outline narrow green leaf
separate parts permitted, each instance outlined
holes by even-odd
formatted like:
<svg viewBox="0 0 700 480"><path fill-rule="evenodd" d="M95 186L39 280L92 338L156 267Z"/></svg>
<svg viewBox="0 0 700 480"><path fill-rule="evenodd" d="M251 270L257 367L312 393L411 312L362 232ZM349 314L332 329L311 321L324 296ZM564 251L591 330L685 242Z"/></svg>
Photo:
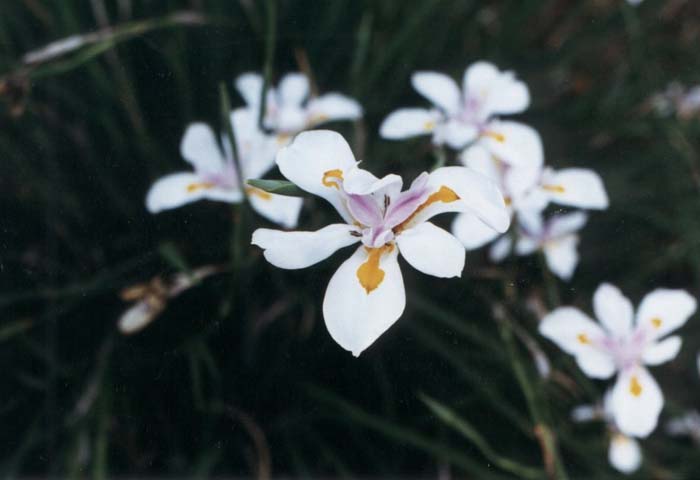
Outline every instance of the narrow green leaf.
<svg viewBox="0 0 700 480"><path fill-rule="evenodd" d="M246 183L251 186L269 193L291 196L300 196L304 194L294 183L284 180L249 179Z"/></svg>

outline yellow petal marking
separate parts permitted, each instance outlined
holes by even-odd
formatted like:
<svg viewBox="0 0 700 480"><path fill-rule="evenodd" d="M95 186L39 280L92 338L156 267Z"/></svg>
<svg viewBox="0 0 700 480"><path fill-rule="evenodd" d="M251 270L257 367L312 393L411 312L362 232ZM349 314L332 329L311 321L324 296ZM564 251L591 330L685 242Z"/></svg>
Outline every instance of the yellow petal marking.
<svg viewBox="0 0 700 480"><path fill-rule="evenodd" d="M637 376L632 376L630 380L630 384L629 389L631 394L635 397L639 397L642 393L642 387L638 380Z"/></svg>
<svg viewBox="0 0 700 480"><path fill-rule="evenodd" d="M414 219L417 214L432 204L437 202L450 203L459 200L460 198L453 190L445 186L441 186L439 190L430 195L425 202L418 207L407 219L393 229L394 233L397 234L404 230L409 223Z"/></svg>
<svg viewBox="0 0 700 480"><path fill-rule="evenodd" d="M434 121L426 121L424 124L424 129L428 131L432 131L435 127L436 125Z"/></svg>
<svg viewBox="0 0 700 480"><path fill-rule="evenodd" d="M343 180L343 174L342 170L338 169L335 169L324 172L322 180L322 184L327 187L332 187L338 189L340 188L338 182Z"/></svg>
<svg viewBox="0 0 700 480"><path fill-rule="evenodd" d="M497 132L489 131L487 131L483 133L483 135L491 138L500 143L506 142L505 141L505 135L502 134Z"/></svg>
<svg viewBox="0 0 700 480"><path fill-rule="evenodd" d="M651 323L653 326L653 327L657 329L661 327L662 323L663 323L661 318L657 317L655 317L651 319Z"/></svg>
<svg viewBox="0 0 700 480"><path fill-rule="evenodd" d="M308 122L309 126L325 122L329 120L330 119L328 115L324 114L316 114L312 116L311 116Z"/></svg>
<svg viewBox="0 0 700 480"><path fill-rule="evenodd" d="M577 340L582 344L589 344L591 343L589 338L588 337L585 333L581 333L577 335Z"/></svg>
<svg viewBox="0 0 700 480"><path fill-rule="evenodd" d="M386 273L380 267L380 260L383 253L389 253L394 249L393 244L388 244L378 248L365 248L368 254L368 258L357 270L356 274L360 283L365 290L368 295L377 288L383 281Z"/></svg>
<svg viewBox="0 0 700 480"><path fill-rule="evenodd" d="M262 200L269 200L272 198L272 194L270 194L270 193L255 187L247 186L246 188L245 186L245 191L248 196L255 196L261 199Z"/></svg>
<svg viewBox="0 0 700 480"><path fill-rule="evenodd" d="M561 185L548 185L546 184L542 186L542 190L548 191L554 193L560 193L560 194L565 192L565 188Z"/></svg>
<svg viewBox="0 0 700 480"><path fill-rule="evenodd" d="M190 183L186 188L188 193L192 193L203 189L209 189L213 188L216 184L209 182L193 182L195 183Z"/></svg>
<svg viewBox="0 0 700 480"><path fill-rule="evenodd" d="M286 145L291 137L291 135L285 133L281 133L276 136L276 141L279 146L281 146Z"/></svg>
<svg viewBox="0 0 700 480"><path fill-rule="evenodd" d="M511 206L512 204L512 198L509 196L504 196L504 202L506 206Z"/></svg>

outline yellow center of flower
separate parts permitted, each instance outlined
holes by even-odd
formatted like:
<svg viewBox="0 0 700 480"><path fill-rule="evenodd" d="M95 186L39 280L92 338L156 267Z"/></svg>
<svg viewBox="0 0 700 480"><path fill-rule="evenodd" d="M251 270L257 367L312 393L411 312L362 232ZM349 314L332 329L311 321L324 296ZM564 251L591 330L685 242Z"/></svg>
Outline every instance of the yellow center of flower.
<svg viewBox="0 0 700 480"><path fill-rule="evenodd" d="M343 174L342 170L338 169L335 169L324 172L322 179L322 184L327 187L332 187L338 189L340 189L338 182L343 180Z"/></svg>
<svg viewBox="0 0 700 480"><path fill-rule="evenodd" d="M542 188L543 190L548 191L554 193L563 193L565 192L565 188L563 186L559 185L543 185Z"/></svg>
<svg viewBox="0 0 700 480"><path fill-rule="evenodd" d="M204 190L213 188L216 184L209 182L195 182L188 185L187 185L186 189L188 193L193 193L199 190Z"/></svg>
<svg viewBox="0 0 700 480"><path fill-rule="evenodd" d="M662 322L661 318L657 317L655 317L651 319L651 323L653 326L653 327L657 329L660 328L663 322Z"/></svg>
<svg viewBox="0 0 700 480"><path fill-rule="evenodd" d="M377 288L383 281L386 273L380 267L380 261L382 253L389 253L394 249L393 244L387 244L378 248L372 248L364 247L368 254L368 258L357 270L356 274L360 283L365 290L368 295Z"/></svg>
<svg viewBox="0 0 700 480"><path fill-rule="evenodd" d="M588 337L585 333L579 333L576 338L582 344L589 344L591 343L589 338Z"/></svg>
<svg viewBox="0 0 700 480"><path fill-rule="evenodd" d="M394 233L397 234L404 230L409 223L422 211L429 206L437 202L450 203L459 200L460 198L453 190L445 186L441 186L439 190L430 195L425 202L418 207L407 219L393 229Z"/></svg>
<svg viewBox="0 0 700 480"><path fill-rule="evenodd" d="M261 199L262 200L269 200L273 197L272 196L271 194L265 191L258 188L247 186L246 188L245 186L245 191L248 196L255 196Z"/></svg>
<svg viewBox="0 0 700 480"><path fill-rule="evenodd" d="M631 394L635 397L639 397L642 393L642 387L638 380L637 376L632 376L630 380L630 384L629 389Z"/></svg>
<svg viewBox="0 0 700 480"><path fill-rule="evenodd" d="M483 133L484 136L489 137L500 143L506 142L505 141L505 137L503 134L496 132L491 131L487 131Z"/></svg>

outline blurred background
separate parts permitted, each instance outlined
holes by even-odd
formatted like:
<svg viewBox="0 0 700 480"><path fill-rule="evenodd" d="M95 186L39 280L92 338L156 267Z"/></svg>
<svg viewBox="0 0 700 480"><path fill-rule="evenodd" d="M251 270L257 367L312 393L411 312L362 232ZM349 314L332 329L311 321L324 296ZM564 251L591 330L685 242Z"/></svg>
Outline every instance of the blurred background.
<svg viewBox="0 0 700 480"><path fill-rule="evenodd" d="M700 295L700 121L686 90L700 82L700 4L692 0L646 0L636 7L621 0L381 0L237 0L2 0L0 18L0 473L4 479L23 475L102 479L109 476L394 477L501 479L553 477L546 442L553 439L570 478L619 478L607 463L608 436L602 423L573 424L568 417L573 406L598 401L606 384L585 380L568 357L536 335L537 311L566 302L591 313L592 292L601 281L616 283L636 302L655 287L683 288ZM220 127L220 84L225 85L235 107L244 104L232 86L237 74L264 69L266 39L274 41L273 81L290 70L309 72L321 92L339 91L359 99L367 114L359 124L334 124L375 175L398 172L408 179L435 164L428 138L393 143L377 137L380 120L398 107L427 105L410 87L410 73L420 69L439 70L459 79L467 65L481 58L513 71L529 85L534 104L519 119L536 127L542 136L548 165L589 167L602 175L611 200L610 210L593 214L580 243L581 262L572 281L564 284L547 274L536 255L491 266L484 251L470 252L462 280L441 280L404 268L408 305L403 317L357 360L334 343L322 323L321 304L326 284L346 253L302 271L282 271L268 264L248 241L254 228L272 225L241 207L204 201L153 216L143 206L147 189L159 176L187 168L178 150L185 127L196 120ZM699 406L700 381L694 359L700 347L700 325L696 318L683 328L684 348L673 362L653 370L668 399L661 422ZM126 337L117 330L117 321L130 304L123 296L206 264L221 269L173 299L159 297L161 313L144 331ZM697 448L688 438L669 439L661 427L643 444L645 463L636 478L697 478L700 462ZM307 197L299 227L305 230L320 228L337 214L319 201ZM547 358L553 370L545 379L534 361ZM521 386L532 386L534 405ZM498 304L508 313L493 316Z"/></svg>

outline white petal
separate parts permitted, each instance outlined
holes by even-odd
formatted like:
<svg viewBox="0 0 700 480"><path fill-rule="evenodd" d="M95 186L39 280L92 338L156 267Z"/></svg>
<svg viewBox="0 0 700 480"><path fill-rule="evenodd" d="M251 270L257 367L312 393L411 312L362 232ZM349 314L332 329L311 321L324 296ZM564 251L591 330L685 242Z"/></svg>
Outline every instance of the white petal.
<svg viewBox="0 0 700 480"><path fill-rule="evenodd" d="M633 438L615 432L612 438L609 449L608 456L609 461L612 466L619 471L626 474L630 474L637 470L640 466L642 461L642 453L638 442Z"/></svg>
<svg viewBox="0 0 700 480"><path fill-rule="evenodd" d="M624 370L619 376L612 391L611 406L617 427L626 435L640 437L647 437L655 428L664 403L663 395L658 385L645 368L641 367Z"/></svg>
<svg viewBox="0 0 700 480"><path fill-rule="evenodd" d="M303 203L303 199L295 197L272 194L253 188L247 189L248 199L252 207L262 216L286 228L292 228L296 226Z"/></svg>
<svg viewBox="0 0 700 480"><path fill-rule="evenodd" d="M546 228L548 238L553 238L565 236L572 234L580 230L586 224L588 217L585 212L578 211L570 213L552 216L548 222Z"/></svg>
<svg viewBox="0 0 700 480"><path fill-rule="evenodd" d="M241 75L236 79L235 84L236 88L239 92L248 106L254 107L259 105L263 86L263 79L261 75L249 72Z"/></svg>
<svg viewBox="0 0 700 480"><path fill-rule="evenodd" d="M217 173L222 170L224 160L220 149L217 143L215 134L209 126L203 123L195 123L188 126L181 142L180 148L181 154L199 173Z"/></svg>
<svg viewBox="0 0 700 480"><path fill-rule="evenodd" d="M504 194L510 195L513 206L516 210L528 209L541 211L546 205L546 199L540 200L540 198L532 194L538 191L536 187L541 175L541 167L511 167L506 169L503 176Z"/></svg>
<svg viewBox="0 0 700 480"><path fill-rule="evenodd" d="M452 119L450 119L445 122L438 123L435 128L433 139L433 143L437 145L446 144L452 148L458 150L463 148L469 143L475 140L478 134L478 128L472 123L467 123Z"/></svg>
<svg viewBox="0 0 700 480"><path fill-rule="evenodd" d="M278 87L278 94L281 101L281 105L286 106L299 106L309 94L309 84L308 79L304 74L298 73L291 73L284 76L281 80Z"/></svg>
<svg viewBox="0 0 700 480"><path fill-rule="evenodd" d="M533 254L541 248L542 244L538 238L532 236L520 234L517 239L515 250L516 254L520 256L524 256Z"/></svg>
<svg viewBox="0 0 700 480"><path fill-rule="evenodd" d="M499 263L503 261L509 254L512 248L512 237L509 235L502 235L499 239L494 242L489 250L489 257L491 261L495 263Z"/></svg>
<svg viewBox="0 0 700 480"><path fill-rule="evenodd" d="M385 118L380 127L380 136L386 139L398 140L416 136L430 134L436 127L439 121L439 116L436 112L425 109L415 108L405 108L394 111Z"/></svg>
<svg viewBox="0 0 700 480"><path fill-rule="evenodd" d="M264 255L268 262L280 268L289 269L297 269L304 268L319 262L327 258L339 249L350 245L359 241L359 238L350 234L357 230L354 226L343 224L333 224L314 232L289 232L267 229L258 229L253 233L251 244L256 245L264 249Z"/></svg>
<svg viewBox="0 0 700 480"><path fill-rule="evenodd" d="M457 239L463 244L466 249L471 250L479 248L495 240L500 234L482 221L473 213L467 212L456 215L452 224L452 232Z"/></svg>
<svg viewBox="0 0 700 480"><path fill-rule="evenodd" d="M485 131L480 138L479 143L483 145L496 156L508 164L513 166L540 169L544 160L543 148L540 135L532 128L519 122L494 120L487 124Z"/></svg>
<svg viewBox="0 0 700 480"><path fill-rule="evenodd" d="M261 177L275 165L275 156L280 146L277 140L274 136L266 134L260 130L257 121L258 112L250 108L239 108L230 113L230 118L236 139L238 157L244 178L249 179L256 179Z"/></svg>
<svg viewBox="0 0 700 480"><path fill-rule="evenodd" d="M646 365L659 365L675 358L680 350L682 343L680 336L673 336L648 346L643 355L643 360Z"/></svg>
<svg viewBox="0 0 700 480"><path fill-rule="evenodd" d="M467 167L472 169L486 176L498 184L501 180L502 170L497 159L482 145L477 142L468 147L462 151L459 157L460 161ZM505 194L508 192L502 192Z"/></svg>
<svg viewBox="0 0 700 480"><path fill-rule="evenodd" d="M156 181L149 190L146 199L146 205L149 212L154 213L174 208L205 198L224 201L231 203L241 202L242 196L237 189L223 190L206 181L200 176L194 173L187 173L183 172L167 175Z"/></svg>
<svg viewBox="0 0 700 480"><path fill-rule="evenodd" d="M403 184L402 178L395 174L389 174L380 179L370 172L358 167L353 167L346 171L343 185L344 189L347 193L358 195L365 195L374 194L380 197L385 193L390 194L396 194L400 192Z"/></svg>
<svg viewBox="0 0 700 480"><path fill-rule="evenodd" d="M342 264L330 280L323 303L323 312L326 325L331 336L340 346L357 356L368 347L392 325L403 313L405 306L405 293L403 281L397 260L397 249L382 254L377 268L384 274L381 281L374 289L368 292L359 279L363 276L357 271L368 263L369 255L366 247L362 246L356 250L353 256Z"/></svg>
<svg viewBox="0 0 700 480"><path fill-rule="evenodd" d="M604 352L593 349L589 349L584 352L583 351L576 355L576 362L584 374L591 378L604 379L610 378L614 374L616 369L614 361L612 357Z"/></svg>
<svg viewBox="0 0 700 480"><path fill-rule="evenodd" d="M121 333L126 334L132 334L141 330L147 326L162 312L163 308L152 304L145 300L142 300L133 305L123 313L118 322L118 327Z"/></svg>
<svg viewBox="0 0 700 480"><path fill-rule="evenodd" d="M416 91L426 98L436 106L442 109L449 114L455 114L460 109L461 103L461 93L455 81L448 76L440 73L439 72L417 72L412 75L411 82Z"/></svg>
<svg viewBox="0 0 700 480"><path fill-rule="evenodd" d="M684 325L688 318L695 313L697 304L696 299L683 290L663 289L657 289L645 296L639 306L636 318L636 325L648 331L652 338L659 338Z"/></svg>
<svg viewBox="0 0 700 480"><path fill-rule="evenodd" d="M566 352L573 355L578 355L597 350L597 346L605 339L605 333L600 326L579 310L573 307L561 307L554 310L544 317L539 326L539 333L555 343Z"/></svg>
<svg viewBox="0 0 700 480"><path fill-rule="evenodd" d="M563 205L587 209L606 209L609 204L608 196L600 176L591 170L578 168L570 168L557 171L549 171L543 177L542 188L547 194L551 201Z"/></svg>
<svg viewBox="0 0 700 480"><path fill-rule="evenodd" d="M623 295L621 291L616 287L607 283L603 283L596 289L593 299L593 304L595 315L599 322L613 335L619 337L627 337L631 333L634 311L633 306L629 299Z"/></svg>
<svg viewBox="0 0 700 480"><path fill-rule="evenodd" d="M579 257L577 248L579 241L578 235L569 235L545 242L543 248L547 265L550 271L560 278L566 281L570 280L579 261Z"/></svg>
<svg viewBox="0 0 700 480"><path fill-rule="evenodd" d="M465 167L442 167L430 173L428 185L436 191L443 187L447 187L457 195L460 199L450 202L435 202L429 205L418 214L415 219L417 223L425 220L439 213L448 212L471 212L478 216L482 221L492 228L501 233L505 232L510 224L510 214L506 208L503 195L497 186L493 181L481 174Z"/></svg>
<svg viewBox="0 0 700 480"><path fill-rule="evenodd" d="M398 236L396 240L401 254L411 266L426 274L442 278L460 277L465 264L465 249L453 235L429 222L425 222L404 231Z"/></svg>
<svg viewBox="0 0 700 480"><path fill-rule="evenodd" d="M530 100L528 88L523 82L515 79L512 72L501 72L491 63L481 61L473 64L465 71L463 82L464 95L470 99L476 99L483 105L481 109L485 118L493 114L507 114L523 112L529 105Z"/></svg>
<svg viewBox="0 0 700 480"><path fill-rule="evenodd" d="M354 120L362 117L363 113L361 105L354 99L338 93L328 93L311 99L306 107L307 111L307 121L309 125L315 125L326 122L340 120Z"/></svg>
<svg viewBox="0 0 700 480"><path fill-rule="evenodd" d="M349 146L342 136L338 133L326 130L318 130L300 133L289 146L282 149L277 154L276 161L282 174L289 180L304 190L324 198L334 206L347 222L352 222L352 218L345 207L336 185L332 181L334 177L326 178L329 173L342 175L356 164L355 159Z"/></svg>

